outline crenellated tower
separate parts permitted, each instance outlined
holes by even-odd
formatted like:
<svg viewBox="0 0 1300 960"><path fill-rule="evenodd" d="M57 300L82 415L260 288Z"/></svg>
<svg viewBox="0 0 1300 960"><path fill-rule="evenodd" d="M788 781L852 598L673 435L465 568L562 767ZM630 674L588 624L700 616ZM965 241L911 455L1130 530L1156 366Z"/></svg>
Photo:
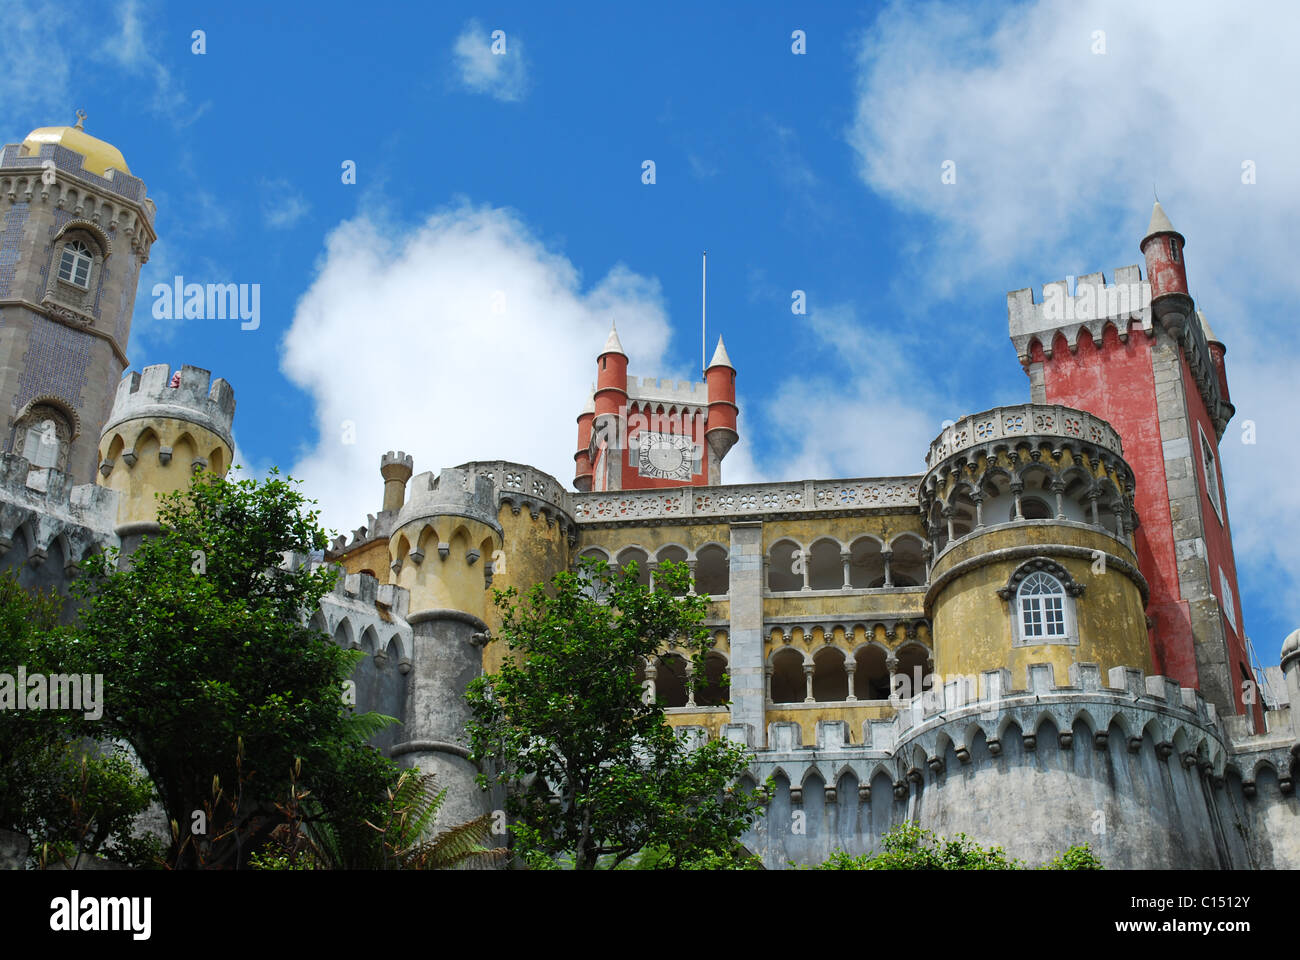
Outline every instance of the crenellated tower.
<svg viewBox="0 0 1300 960"><path fill-rule="evenodd" d="M140 536L157 530L157 494L189 489L193 473L204 468L224 477L233 459L232 425L235 408L234 388L223 378L212 381L210 371L187 365L173 374L168 364L147 365L140 374L133 372L119 382L115 400L100 436L98 452L98 483L119 493L116 533L122 538L124 551L128 553Z"/></svg>
<svg viewBox="0 0 1300 960"><path fill-rule="evenodd" d="M84 132L81 114L76 125L35 129L19 144L7 144L0 155L0 408L5 414L0 450L23 456L35 469L54 468L84 483L94 479L97 439L113 404L117 383L128 364L126 352L139 274L154 241L155 206L117 148Z"/></svg>
<svg viewBox="0 0 1300 960"><path fill-rule="evenodd" d="M1228 395L1223 343L1215 338L1188 291L1184 239L1157 201L1141 245L1148 275L1145 283L1136 265L1116 271L1114 285L1098 274L1079 278L1073 296L1064 282L1046 285L1042 303L1035 303L1031 289L1008 294L1010 335L1030 379L1033 402L1069 405L1102 417L1118 430L1135 477L1135 505L1140 521L1134 544L1141 571L1151 588L1147 609L1156 668L1186 686L1197 688L1223 712L1253 714L1257 725L1264 721L1259 703L1249 712L1242 694L1254 680L1246 647L1219 446L1233 411Z"/></svg>
<svg viewBox="0 0 1300 960"><path fill-rule="evenodd" d="M581 492L652 489L721 484L721 461L738 440L735 371L720 337L703 382L628 377L628 358L613 327L597 362L597 383L579 418L574 487Z"/></svg>

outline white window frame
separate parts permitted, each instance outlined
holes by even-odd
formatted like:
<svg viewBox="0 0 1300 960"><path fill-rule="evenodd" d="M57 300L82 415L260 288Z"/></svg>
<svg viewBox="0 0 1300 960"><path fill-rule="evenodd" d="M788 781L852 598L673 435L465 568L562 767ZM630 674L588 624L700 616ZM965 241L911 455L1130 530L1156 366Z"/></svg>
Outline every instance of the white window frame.
<svg viewBox="0 0 1300 960"><path fill-rule="evenodd" d="M1020 582L1012 599L1013 646L1030 646L1050 644L1075 644L1079 643L1075 601L1059 578L1041 570L1029 574ZM1025 619L1026 601L1032 597L1059 597L1062 633L1053 635L1028 635ZM1026 588L1035 584L1041 578L1051 581L1055 588L1051 594L1026 594ZM1040 608L1041 612L1046 612L1045 608Z"/></svg>
<svg viewBox="0 0 1300 960"><path fill-rule="evenodd" d="M1199 422L1197 426L1200 448L1197 452L1205 489L1208 497L1221 525L1224 521L1222 502L1220 471L1215 450L1209 442Z"/></svg>
<svg viewBox="0 0 1300 960"><path fill-rule="evenodd" d="M94 256L84 242L75 239L65 242L60 253L60 261L57 273L59 280L85 290L90 290L90 281L94 263ZM84 265L84 282L77 279L78 274ZM65 277L65 267L69 269Z"/></svg>

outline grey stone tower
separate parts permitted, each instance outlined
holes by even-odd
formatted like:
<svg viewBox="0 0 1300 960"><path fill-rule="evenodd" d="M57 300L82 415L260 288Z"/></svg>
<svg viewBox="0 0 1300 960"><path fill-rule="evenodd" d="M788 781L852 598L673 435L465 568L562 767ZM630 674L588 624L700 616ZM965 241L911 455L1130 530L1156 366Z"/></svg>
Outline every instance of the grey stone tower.
<svg viewBox="0 0 1300 960"><path fill-rule="evenodd" d="M94 480L99 434L112 406L117 385L128 363L126 353L139 273L156 238L153 223L156 211L143 182L132 174L118 149L83 132L81 114L76 126L34 129L20 144L7 144L0 155L0 424L0 451L24 456L33 466L69 472L77 483Z"/></svg>

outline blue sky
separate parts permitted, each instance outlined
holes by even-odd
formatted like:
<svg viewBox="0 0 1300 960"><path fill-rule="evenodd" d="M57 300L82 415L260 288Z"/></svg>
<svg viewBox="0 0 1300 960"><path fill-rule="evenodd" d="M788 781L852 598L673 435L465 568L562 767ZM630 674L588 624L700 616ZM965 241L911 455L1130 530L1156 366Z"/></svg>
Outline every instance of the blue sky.
<svg viewBox="0 0 1300 960"><path fill-rule="evenodd" d="M1191 291L1224 342L1237 416L1222 445L1248 632L1266 663L1299 620L1300 517L1291 488L1300 468L1294 433L1294 225L1300 194L1292 173L1300 141L1294 94L1300 86L1286 38L1300 32L1300 12L1287 4L1252 3L1249 14L1194 3L709 5L568 5L564 12L529 4L401 4L386 19L349 4L41 4L9 2L1 47L4 142L87 110L87 131L117 144L158 205L158 240L141 282L129 355L133 364L193 362L235 385L239 458L259 474L275 463L307 481L331 526L350 530L380 506L379 454L398 447L415 455L417 472L472 459L520 459L571 480L575 426L610 319L616 317L635 375L699 376L699 251L709 249L709 347L720 332L739 371L742 441L724 464L725 481L916 473L944 419L1028 398L1028 384L1007 338L1006 291L1138 262L1154 181L1172 221L1187 237ZM261 284L261 327L251 332L228 320L156 321L148 291L179 274L192 281ZM793 290L807 292L807 315L790 313ZM492 30L505 31L506 54L490 54ZM1241 444L1241 422L1254 420L1257 443ZM945 160L956 163L957 183L940 183ZM806 54L791 52L795 29L806 31ZM342 183L342 163L356 162L356 185ZM643 161L654 160L656 183L642 183ZM204 30L205 54L192 53L194 30Z"/></svg>

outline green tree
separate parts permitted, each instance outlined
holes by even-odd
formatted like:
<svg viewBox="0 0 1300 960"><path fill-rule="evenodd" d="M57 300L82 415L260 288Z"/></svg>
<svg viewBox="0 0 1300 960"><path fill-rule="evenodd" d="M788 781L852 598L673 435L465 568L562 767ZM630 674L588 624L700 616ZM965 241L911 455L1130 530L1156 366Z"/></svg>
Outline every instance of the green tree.
<svg viewBox="0 0 1300 960"><path fill-rule="evenodd" d="M89 557L75 591L84 602L78 630L63 647L63 659L105 676L104 712L98 735L127 741L150 775L174 831L170 860L180 867L242 865L280 819L274 803L287 793L290 769L301 759L323 818L335 824L346 855L373 843L359 825L376 813L397 768L364 742L391 719L353 712L344 701L345 685L362 653L344 650L302 622L334 584L333 570L282 566L283 554L323 549L328 540L295 484L274 472L264 483L197 473L190 490L159 497L160 533L146 537L124 565ZM219 815L223 823L207 823L205 834L194 836L194 826Z"/></svg>
<svg viewBox="0 0 1300 960"><path fill-rule="evenodd" d="M96 725L81 712L47 709L6 711L0 724L0 828L26 833L31 842L32 858L37 864L63 862L73 864L102 853L127 861L149 860L154 852L147 838L134 837L131 828L136 817L146 809L153 796L152 784L134 767L124 752L112 746L98 750L88 738L97 733ZM21 666L29 675L59 673L66 630L58 625L62 602L54 592L29 591L21 587L11 570L0 576L0 672L15 679Z"/></svg>
<svg viewBox="0 0 1300 960"><path fill-rule="evenodd" d="M704 658L711 643L703 623L706 600L687 593L691 582L684 564L661 563L654 591L638 583L635 563L614 574L602 561L583 560L579 573L563 572L528 591L523 604L513 588L495 595L503 616L501 637L510 649L499 672L475 679L467 695L473 714L469 729L472 757L488 770L479 777L480 786L505 785L515 848L532 867L551 867L566 859L576 868L615 867L644 849L653 850L656 868L682 868L731 859L741 835L761 812L761 794L736 785L750 761L746 749L729 741L713 740L695 749L672 732L659 702L647 702L635 670L645 659L664 655L672 645L694 663L693 678L705 678Z"/></svg>
<svg viewBox="0 0 1300 960"><path fill-rule="evenodd" d="M1027 868L1024 862L1007 856L1001 846L981 847L969 837L961 833L949 838L944 838L912 822L907 822L890 829L882 839L884 850L878 853L852 856L843 851L837 851L815 869L826 870L1014 870ZM1086 843L1069 849L1039 869L1098 870L1103 867Z"/></svg>

